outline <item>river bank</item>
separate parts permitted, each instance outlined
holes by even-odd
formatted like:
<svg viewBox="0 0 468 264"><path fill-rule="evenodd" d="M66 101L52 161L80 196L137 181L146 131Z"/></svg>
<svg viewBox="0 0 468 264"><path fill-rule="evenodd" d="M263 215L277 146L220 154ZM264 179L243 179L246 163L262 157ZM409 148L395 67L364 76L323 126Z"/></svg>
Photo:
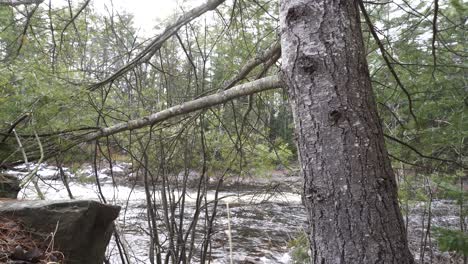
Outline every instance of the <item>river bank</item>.
<svg viewBox="0 0 468 264"><path fill-rule="evenodd" d="M207 191L205 199L212 202L218 197L219 203L211 241L211 252L212 263L229 263L230 255L230 248L232 248L232 257L235 263L292 263L290 241L302 233L306 225L306 214L301 202L301 185L299 177L276 172L269 178L230 179L218 194L212 189ZM122 239L126 245L133 263L149 263L149 249L150 239L148 235L147 198L144 187L135 181L122 181L122 177L130 177L127 165L117 164L112 173L107 169L99 170L97 174L100 181L100 188L94 183L95 173L87 164L75 174L65 167L64 171L69 178L70 189L75 199L85 199L102 200L101 192L108 203L123 206L117 225L122 235ZM459 259L448 253L442 253L437 247L435 241L430 239L423 244L423 238L427 225L427 205L423 202L414 202L407 206L408 214L405 218L408 222L408 241L417 261L422 257L421 248L425 249L424 259L429 263L458 263ZM38 183L47 200L65 200L70 199L68 191L64 188L58 169L42 163L37 175L41 178ZM431 206L431 221L432 227L436 226L457 229L460 223L456 202L448 200L435 200ZM183 196L186 202L184 220L189 222L195 211L196 189L188 189ZM30 183L18 195L18 199L38 199L37 193ZM108 250L108 254L113 263L120 263L115 243L110 243ZM20 177L27 173L23 166L6 173ZM154 189L154 197L160 197L160 190ZM193 172L191 177L196 179L197 175ZM175 199L182 193L175 193ZM230 234L232 245L228 244ZM229 204L229 213L226 205ZM204 216L200 216L202 222Z"/></svg>

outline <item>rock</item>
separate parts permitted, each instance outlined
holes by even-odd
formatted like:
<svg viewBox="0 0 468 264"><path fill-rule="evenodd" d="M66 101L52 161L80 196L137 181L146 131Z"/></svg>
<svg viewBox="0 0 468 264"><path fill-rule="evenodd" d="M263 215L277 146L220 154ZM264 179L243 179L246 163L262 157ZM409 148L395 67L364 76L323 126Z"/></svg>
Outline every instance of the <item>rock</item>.
<svg viewBox="0 0 468 264"><path fill-rule="evenodd" d="M190 170L186 172L185 171L181 171L177 176L177 179L175 179L169 179L174 181L173 184L176 184L176 180L179 184L180 186L185 180L187 181L187 185L192 188L197 186L200 180L201 175L202 174L198 172L193 170Z"/></svg>
<svg viewBox="0 0 468 264"><path fill-rule="evenodd" d="M118 162L120 163L115 163L112 167L112 172L110 168L111 167L108 167L104 168L99 171L100 173L105 174L110 176L112 175L116 178L124 178L128 176L130 172L130 170L131 164L127 163L122 163Z"/></svg>
<svg viewBox="0 0 468 264"><path fill-rule="evenodd" d="M14 176L5 174L0 174L0 198L9 198L16 199L17 195L21 188L20 187L20 183L19 179Z"/></svg>
<svg viewBox="0 0 468 264"><path fill-rule="evenodd" d="M60 178L60 173L58 167L52 166L48 166L45 162L44 164L40 164L38 169L37 174L41 179L46 180L59 180ZM33 170L34 166L34 165L30 167L30 170Z"/></svg>
<svg viewBox="0 0 468 264"><path fill-rule="evenodd" d="M240 263L243 264L259 264L264 262L260 260L262 259L258 257L254 257L246 256L242 262Z"/></svg>
<svg viewBox="0 0 468 264"><path fill-rule="evenodd" d="M17 220L32 231L43 234L51 234L57 227L57 231L54 238L54 249L61 251L65 257L66 263L71 264L102 264L104 260L105 251L113 230L113 222L117 217L121 208L117 206L106 205L93 201L84 200L78 201L74 200L72 201L0 201L0 216Z"/></svg>
<svg viewBox="0 0 468 264"><path fill-rule="evenodd" d="M108 163L101 164L98 168L97 173L100 183L114 182L119 183L124 183L129 180L129 176L131 172L131 164L123 162L117 162L113 164L111 171ZM82 181L95 181L95 172L93 166L89 164L83 164L80 168L76 173L76 178Z"/></svg>

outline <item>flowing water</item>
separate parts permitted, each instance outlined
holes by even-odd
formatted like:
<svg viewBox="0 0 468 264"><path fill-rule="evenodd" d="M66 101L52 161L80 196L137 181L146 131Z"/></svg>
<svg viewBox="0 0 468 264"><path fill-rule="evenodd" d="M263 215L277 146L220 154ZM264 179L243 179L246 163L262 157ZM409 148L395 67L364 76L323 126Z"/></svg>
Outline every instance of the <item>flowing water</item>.
<svg viewBox="0 0 468 264"><path fill-rule="evenodd" d="M305 212L299 194L291 192L265 192L258 188L247 191L221 191L217 196L222 198L219 203L211 246L211 263L230 263L230 251L228 235L228 225L230 223L232 243L232 255L233 263L291 263L291 257L288 242L293 239L303 230L306 220ZM100 172L101 189L108 203L122 206L118 224L123 234L122 238L126 243L132 259L132 263L149 263L148 257L149 237L146 233L148 229L147 221L146 198L144 188L140 186L131 187L122 185L118 186L113 185L107 173ZM69 196L61 181L57 179L57 169L52 166L41 166L39 174L44 179L39 181L39 185L47 200L68 200ZM91 183L81 183L76 180L71 180L70 187L75 199L88 199L99 200L98 189L96 185ZM186 198L185 221L189 222L194 212L195 199L196 195L195 191L187 191ZM37 199L38 197L32 183L20 192L18 199ZM108 252L111 256L112 263L120 263L115 244L111 242ZM207 191L207 201L213 201L215 197L215 191ZM21 177L26 172L16 171L7 172ZM230 217L228 222L228 213L226 204L229 204L229 211ZM69 174L72 179L77 179L74 175Z"/></svg>
<svg viewBox="0 0 468 264"><path fill-rule="evenodd" d="M261 186L248 190L243 189L239 191L223 191L219 193L219 197L223 197L218 206L217 218L211 243L212 254L211 263L217 264L230 263L231 256L234 263L292 263L288 243L304 230L306 223L306 214L301 202L300 195L290 190L285 192L266 192ZM149 263L148 255L149 241L147 221L146 198L143 187L139 186L112 185L109 175L102 171L98 174L102 182L101 189L108 202L123 207L119 217L118 226L131 257L132 263ZM61 181L56 179L57 171L56 167L43 165L38 174L44 179L38 183L48 200L65 200L70 198ZM455 228L460 224L456 206L452 201L444 200L433 202L433 225ZM409 228L409 241L415 256L418 260L420 246L419 242L424 230L422 226L424 214L423 210L424 204L413 204L408 218ZM88 199L99 200L98 190L95 184L77 182L75 175L69 173L72 179L70 187L76 199ZM193 214L196 194L193 190L186 193L187 206L184 221L189 222ZM19 198L30 199L37 199L37 195L32 185L28 185L19 195ZM111 242L107 253L111 256L111 263L120 263L115 244ZM432 263L448 263L449 255L436 251L439 260ZM17 168L21 171L9 171L8 173L20 176L25 174L24 168ZM232 242L232 257L230 251L228 225L230 225ZM215 198L214 191L209 191L206 196L209 201ZM229 218L226 204L229 204ZM87 173L92 174L87 167Z"/></svg>

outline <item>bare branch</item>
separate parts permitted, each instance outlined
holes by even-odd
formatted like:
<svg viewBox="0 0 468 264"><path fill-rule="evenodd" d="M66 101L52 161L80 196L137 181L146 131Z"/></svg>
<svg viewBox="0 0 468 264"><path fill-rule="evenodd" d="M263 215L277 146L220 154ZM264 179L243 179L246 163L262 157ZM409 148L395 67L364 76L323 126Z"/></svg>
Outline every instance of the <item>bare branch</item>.
<svg viewBox="0 0 468 264"><path fill-rule="evenodd" d="M440 161L446 163L451 163L456 165L460 167L460 168L467 169L467 167L463 164L457 161L449 159L445 159L433 156L423 154L423 153L413 146L399 139L394 137L387 134L384 134L385 138L400 144L408 148L418 155L419 156L423 158L428 159Z"/></svg>
<svg viewBox="0 0 468 264"><path fill-rule="evenodd" d="M177 105L156 113L152 114L148 116L126 122L119 123L109 127L103 128L98 131L85 135L82 141L91 141L106 136L112 135L124 131L138 129L146 126L150 126L176 116L190 113L199 110L221 104L240 97L272 89L279 88L283 86L278 76L271 76L247 83L238 85L232 88L222 92L210 95Z"/></svg>
<svg viewBox="0 0 468 264"><path fill-rule="evenodd" d="M43 0L0 0L0 6L13 6L26 5L30 5L34 4L38 5L45 1Z"/></svg>
<svg viewBox="0 0 468 264"><path fill-rule="evenodd" d="M26 113L18 118L11 124L9 129L8 130L5 134L1 134L5 137L0 142L1 143L5 142L11 133L15 128L18 124L19 124L24 120L29 117L29 113Z"/></svg>
<svg viewBox="0 0 468 264"><path fill-rule="evenodd" d="M436 41L438 28L437 30L437 21L439 9L439 2L440 1L436 0L434 2L434 13L432 25L433 27L433 34L431 43L432 49L433 62L434 68L432 74L432 75L434 79L434 74L437 66L436 47Z"/></svg>
<svg viewBox="0 0 468 264"><path fill-rule="evenodd" d="M59 51L61 51L61 49L64 37L65 32L70 25L75 23L75 21L85 8L89 5L90 1L91 0L86 0L82 6L80 8L75 15L72 15L70 20L67 23L62 30L60 37L60 46ZM76 29L76 26L75 27Z"/></svg>
<svg viewBox="0 0 468 264"><path fill-rule="evenodd" d="M257 55L256 57L246 62L244 66L240 69L238 74L233 78L225 82L223 86L223 89L227 89L232 87L233 86L239 81L246 77L249 72L258 65L267 61L273 57L275 57L281 54L281 47L279 42L275 42L269 49L262 53Z"/></svg>
<svg viewBox="0 0 468 264"><path fill-rule="evenodd" d="M370 31L380 50L382 57L398 85L405 94L408 100L409 107L409 111L415 122L418 123L417 118L413 110L413 102L410 94L401 81L391 63L387 55L387 51L385 49L376 32L368 14L366 10L362 0L359 1L359 4L360 8L363 15Z"/></svg>
<svg viewBox="0 0 468 264"><path fill-rule="evenodd" d="M172 36L177 33L180 28L188 23L206 12L214 9L224 2L224 0L208 0L206 3L200 6L193 9L179 17L175 22L166 27L163 33L151 42L143 51L136 55L136 57L128 63L102 81L99 82L88 88L93 91L100 87L104 85L112 82L122 75L126 73L132 69L136 66L150 59L160 48L164 42Z"/></svg>
<svg viewBox="0 0 468 264"><path fill-rule="evenodd" d="M27 36L27 32L30 25L31 20L35 12L37 11L39 4L36 4L31 12L27 12L26 22L25 23L23 31L19 38L19 47L18 47L16 55L19 55L22 48L24 44L24 42Z"/></svg>
<svg viewBox="0 0 468 264"><path fill-rule="evenodd" d="M18 147L21 152L23 156L24 162L27 163L28 163L28 160L27 155L25 151L22 143L18 135L15 130L14 128L13 130L12 130L15 137L17 141Z"/></svg>

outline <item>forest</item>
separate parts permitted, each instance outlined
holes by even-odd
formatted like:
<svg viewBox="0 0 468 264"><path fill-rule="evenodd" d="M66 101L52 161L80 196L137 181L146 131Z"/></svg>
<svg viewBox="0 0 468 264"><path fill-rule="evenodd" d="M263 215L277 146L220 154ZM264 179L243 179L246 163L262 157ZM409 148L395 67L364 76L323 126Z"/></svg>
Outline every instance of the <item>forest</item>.
<svg viewBox="0 0 468 264"><path fill-rule="evenodd" d="M110 240L101 263L334 263L468 263L468 217L467 116L468 97L467 30L468 4L462 0L377 0L373 1L289 0L179 0L169 15L163 16L154 10L153 24L138 25L138 15L114 5L112 1L68 0L0 0L0 195L7 178L18 182L17 201L40 200L50 201L91 200L122 208L109 233ZM2 219L0 197L0 263L10 263L16 244L6 239ZM23 263L76 263L68 260L45 261L46 247L38 260Z"/></svg>

